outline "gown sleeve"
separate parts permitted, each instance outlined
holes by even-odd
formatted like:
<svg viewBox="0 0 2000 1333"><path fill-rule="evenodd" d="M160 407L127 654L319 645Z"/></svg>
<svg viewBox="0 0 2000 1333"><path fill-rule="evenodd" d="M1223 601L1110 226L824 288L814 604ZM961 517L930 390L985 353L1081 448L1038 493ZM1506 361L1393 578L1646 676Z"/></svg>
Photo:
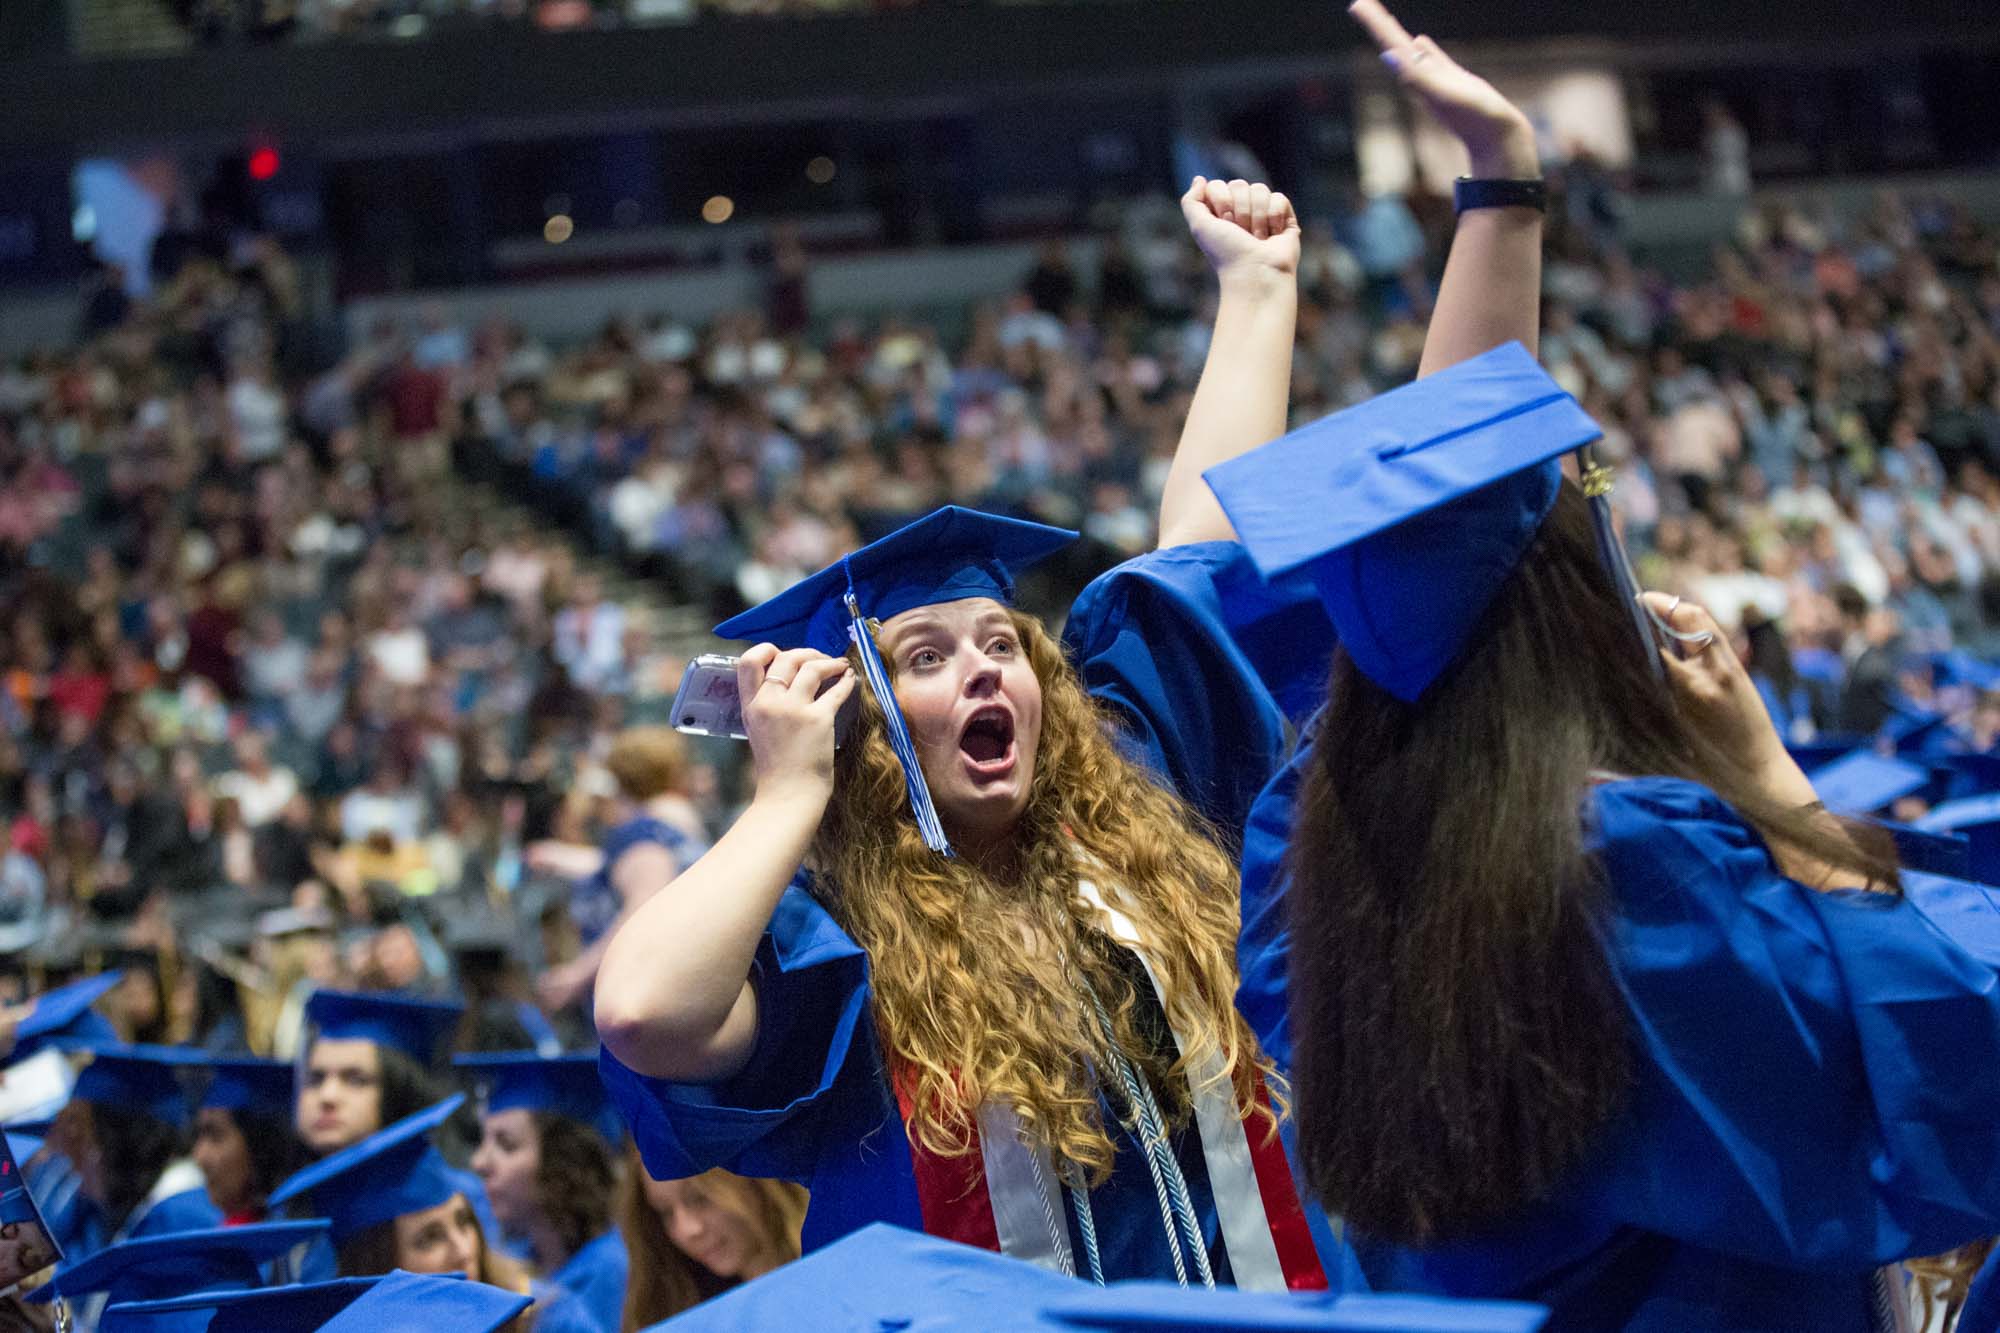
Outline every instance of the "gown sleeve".
<svg viewBox="0 0 2000 1333"><path fill-rule="evenodd" d="M1299 788L1315 750L1313 725L1309 723L1290 761L1274 776L1254 802L1245 825L1241 866L1240 923L1237 953L1240 980L1235 1003L1279 1071L1290 1071L1294 1055L1288 1015L1289 924L1287 920L1285 858L1294 820Z"/></svg>
<svg viewBox="0 0 2000 1333"><path fill-rule="evenodd" d="M743 1175L809 1182L828 1121L862 1097L880 1099L872 1043L862 1029L868 993L865 955L806 890L803 874L784 893L755 955L751 980L758 1000L758 1029L754 1048L741 1074L714 1084L675 1083L635 1073L607 1050L600 1051L600 1070L606 1087L627 1122L649 1172L658 1179L678 1179L721 1165Z"/></svg>
<svg viewBox="0 0 2000 1333"><path fill-rule="evenodd" d="M1092 582L1077 599L1066 626L1063 645L1090 693L1118 716L1128 751L1229 835L1239 835L1252 799L1284 759L1289 743L1287 705L1299 709L1313 692L1323 688L1334 639L1321 604L1304 582L1264 585L1238 542L1203 542L1157 550L1124 562Z"/></svg>
<svg viewBox="0 0 2000 1333"><path fill-rule="evenodd" d="M1644 779L1597 788L1594 831L1611 897L1606 929L1615 978L1629 1006L1635 1059L1630 1109L1617 1123L1595 1200L1575 1200L1625 1222L1714 1249L1787 1266L1846 1270L1944 1250L2000 1229L2000 923L1986 889L1917 875L1905 895L1809 889L1781 875L1760 837L1711 791L1680 780Z"/></svg>

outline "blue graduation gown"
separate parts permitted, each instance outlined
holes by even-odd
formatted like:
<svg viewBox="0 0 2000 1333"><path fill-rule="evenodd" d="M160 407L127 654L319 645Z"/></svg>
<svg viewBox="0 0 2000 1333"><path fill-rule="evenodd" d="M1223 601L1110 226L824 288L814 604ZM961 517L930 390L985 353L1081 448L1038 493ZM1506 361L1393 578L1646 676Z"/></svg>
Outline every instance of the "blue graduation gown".
<svg viewBox="0 0 2000 1333"><path fill-rule="evenodd" d="M551 1276L551 1281L570 1291L605 1330L616 1331L621 1325L628 1280L629 1256L621 1235L613 1228L588 1242Z"/></svg>
<svg viewBox="0 0 2000 1333"><path fill-rule="evenodd" d="M580 1298L566 1288L551 1282L537 1280L530 1285L534 1303L531 1312L535 1333L616 1333L619 1324L602 1325Z"/></svg>
<svg viewBox="0 0 2000 1333"><path fill-rule="evenodd" d="M868 971L864 954L815 900L804 872L782 896L753 962L760 1017L756 1048L742 1075L714 1085L676 1085L638 1075L604 1051L601 1072L654 1176L680 1178L719 1165L746 1175L796 1180L812 1191L803 1240L808 1251L878 1220L920 1230L923 1223L910 1149L869 1016ZM1071 613L1063 643L1091 693L1115 712L1129 752L1226 832L1239 832L1249 803L1288 749L1288 724L1271 685L1286 683L1280 654L1261 669L1237 642L1230 618L1232 590L1253 588L1256 577L1239 545L1215 541L1149 553L1112 570L1084 590ZM1141 1156L1123 1135L1113 1180L1092 1195L1109 1277L1165 1277L1172 1272L1156 1198ZM1227 1275L1203 1155L1191 1129L1174 1144L1222 1279ZM1269 593L1253 608L1268 620L1283 613ZM1071 1218L1072 1252L1082 1252Z"/></svg>
<svg viewBox="0 0 2000 1333"><path fill-rule="evenodd" d="M1609 783L1590 792L1588 830L1611 887L1606 940L1614 976L1630 1012L1634 1088L1600 1145L1551 1199L1497 1228L1494 1238L1415 1249L1378 1247L1372 1279L1391 1289L1546 1301L1562 1327L1678 1332L1813 1329L1833 1333L1868 1330L1875 1268L2000 1231L2000 1053L2000 912L1984 886L1911 874L1906 896L1814 892L1782 876L1756 833L1710 791L1686 781L1652 778ZM1283 905L1273 836L1289 826L1301 760L1266 791L1250 821L1257 846L1246 856L1244 990L1269 1049L1291 1051L1281 1020L1286 947L1270 916Z"/></svg>

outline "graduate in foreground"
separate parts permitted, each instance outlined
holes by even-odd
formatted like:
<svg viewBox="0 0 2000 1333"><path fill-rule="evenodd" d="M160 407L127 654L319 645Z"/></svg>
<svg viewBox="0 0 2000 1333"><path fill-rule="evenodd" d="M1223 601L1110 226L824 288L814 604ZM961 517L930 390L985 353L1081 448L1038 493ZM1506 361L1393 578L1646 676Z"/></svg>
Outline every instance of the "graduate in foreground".
<svg viewBox="0 0 2000 1333"><path fill-rule="evenodd" d="M1897 1298L1879 1268L1992 1234L2000 1220L2000 979L1991 947L1974 947L1901 892L1887 836L1827 813L1777 735L1752 683L1704 610L1633 590L1595 466L1568 481L1559 462L1600 432L1522 347L1508 346L1317 424L1209 472L1209 480L1261 570L1314 578L1341 640L1324 706L1300 754L1253 811L1245 880L1244 1003L1273 1053L1292 1068L1304 1170L1315 1194L1375 1248L1372 1276L1391 1289L1542 1300L1554 1308L1551 1329L1870 1331Z"/></svg>
<svg viewBox="0 0 2000 1333"><path fill-rule="evenodd" d="M1244 182L1197 182L1182 205L1224 291L1212 354L1162 506L1162 548L1125 564L1085 590L1069 620L1069 659L1039 622L1010 607L1015 578L1075 534L951 507L909 525L719 628L724 637L754 640L738 671L757 782L754 803L710 852L633 912L607 950L595 992L605 1077L655 1178L687 1177L714 1166L808 1185L807 1250L878 1219L919 1227L1084 1276L1282 1288L1323 1284L1263 1088L1264 1061L1234 1007L1235 866L1224 846L1286 749L1285 717L1223 620L1237 588L1256 594L1257 579L1199 481L1200 468L1281 432L1296 312L1297 224L1284 197ZM837 717L853 697L858 716L837 749Z"/></svg>

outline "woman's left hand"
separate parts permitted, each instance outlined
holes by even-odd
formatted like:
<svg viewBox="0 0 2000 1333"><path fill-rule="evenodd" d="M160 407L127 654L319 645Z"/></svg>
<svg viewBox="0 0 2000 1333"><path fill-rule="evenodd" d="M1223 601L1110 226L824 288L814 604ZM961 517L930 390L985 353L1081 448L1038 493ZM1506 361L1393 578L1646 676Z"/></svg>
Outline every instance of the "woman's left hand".
<svg viewBox="0 0 2000 1333"><path fill-rule="evenodd" d="M1473 178L1532 179L1542 175L1534 130L1526 115L1484 79L1463 68L1428 36L1412 36L1379 0L1354 0L1348 12L1366 29L1400 82L1423 102L1433 115L1468 149Z"/></svg>
<svg viewBox="0 0 2000 1333"><path fill-rule="evenodd" d="M1684 656L1665 651L1661 654L1670 688L1691 725L1732 758L1773 800L1800 806L1816 800L1811 784L1787 750L1752 679L1737 656L1730 640L1703 606L1655 591L1642 594L1648 608L1672 629L1682 634L1706 636L1689 642Z"/></svg>

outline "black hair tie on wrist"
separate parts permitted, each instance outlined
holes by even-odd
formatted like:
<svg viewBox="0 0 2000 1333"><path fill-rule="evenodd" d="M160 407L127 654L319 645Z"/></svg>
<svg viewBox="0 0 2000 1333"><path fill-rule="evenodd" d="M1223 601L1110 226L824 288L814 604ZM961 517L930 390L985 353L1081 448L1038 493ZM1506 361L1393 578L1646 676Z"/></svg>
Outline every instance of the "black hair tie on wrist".
<svg viewBox="0 0 2000 1333"><path fill-rule="evenodd" d="M1545 213L1549 194L1543 179L1480 179L1461 177L1454 182L1454 210L1460 214L1473 209L1523 207Z"/></svg>

